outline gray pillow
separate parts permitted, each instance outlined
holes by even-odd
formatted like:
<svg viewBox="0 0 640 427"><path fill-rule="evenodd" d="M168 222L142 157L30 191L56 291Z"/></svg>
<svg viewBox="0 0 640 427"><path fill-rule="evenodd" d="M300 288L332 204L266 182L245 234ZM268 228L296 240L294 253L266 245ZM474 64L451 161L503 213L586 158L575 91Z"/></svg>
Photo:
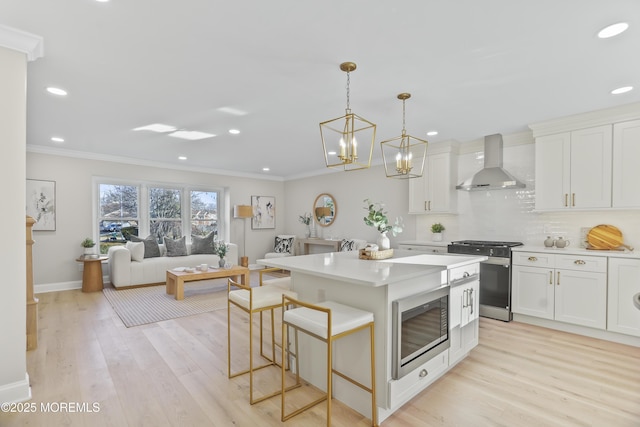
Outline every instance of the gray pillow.
<svg viewBox="0 0 640 427"><path fill-rule="evenodd" d="M144 239L142 239L137 236L131 235L130 237L131 241L136 242L144 242L144 258L160 257L160 249L158 244L154 237L151 235Z"/></svg>
<svg viewBox="0 0 640 427"><path fill-rule="evenodd" d="M184 236L179 239L172 239L165 237L164 239L164 243L167 250L167 256L169 257L184 256L188 256L187 251L185 238Z"/></svg>
<svg viewBox="0 0 640 427"><path fill-rule="evenodd" d="M215 254L213 245L214 237L214 232L210 232L208 235L204 236L191 235L191 254Z"/></svg>

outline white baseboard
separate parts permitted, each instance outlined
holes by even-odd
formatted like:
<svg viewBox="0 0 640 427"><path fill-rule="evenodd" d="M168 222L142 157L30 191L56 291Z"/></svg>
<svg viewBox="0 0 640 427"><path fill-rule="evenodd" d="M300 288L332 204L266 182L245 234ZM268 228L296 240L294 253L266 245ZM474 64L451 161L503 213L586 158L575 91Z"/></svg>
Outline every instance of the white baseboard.
<svg viewBox="0 0 640 427"><path fill-rule="evenodd" d="M29 377L28 373L25 373L25 379L17 382L0 385L0 402L7 403L22 402L30 400L32 397L31 392L31 388L29 382Z"/></svg>
<svg viewBox="0 0 640 427"><path fill-rule="evenodd" d="M68 282L63 282L40 284L34 284L34 293L36 294L40 293L53 292L80 289L82 288L82 281L72 281ZM109 276L103 276L103 283L109 283Z"/></svg>

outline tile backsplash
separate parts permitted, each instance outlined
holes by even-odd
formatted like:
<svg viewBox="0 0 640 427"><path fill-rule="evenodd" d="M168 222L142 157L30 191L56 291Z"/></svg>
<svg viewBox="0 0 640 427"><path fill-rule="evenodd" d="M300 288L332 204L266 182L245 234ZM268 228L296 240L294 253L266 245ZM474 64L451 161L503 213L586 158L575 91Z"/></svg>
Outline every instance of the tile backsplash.
<svg viewBox="0 0 640 427"><path fill-rule="evenodd" d="M580 246L581 238L581 229L603 224L610 224L619 228L622 232L625 244L640 248L640 210L563 211L559 212L535 212L535 173L534 169L535 155L535 145L531 143L504 147L503 156L504 168L527 185L525 189L518 189L482 191L458 191L458 214L420 215L416 220L416 240L431 240L430 225L435 222L442 222L446 227L444 238L449 241L470 239L487 240L518 241L534 246L542 246L547 236L562 237L571 241L571 246ZM482 151L460 154L458 158L458 182L462 181L483 167Z"/></svg>

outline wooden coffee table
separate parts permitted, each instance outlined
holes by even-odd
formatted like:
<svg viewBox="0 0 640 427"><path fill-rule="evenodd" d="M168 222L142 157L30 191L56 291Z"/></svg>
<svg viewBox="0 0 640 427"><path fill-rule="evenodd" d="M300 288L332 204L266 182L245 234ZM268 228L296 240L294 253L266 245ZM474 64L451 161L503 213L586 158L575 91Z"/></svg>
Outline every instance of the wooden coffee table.
<svg viewBox="0 0 640 427"><path fill-rule="evenodd" d="M234 266L230 268L215 268L209 267L208 271L201 271L197 269L193 272L167 270L166 275L166 293L170 295L175 294L175 299L180 300L184 299L184 282L221 278L232 278L237 281L240 277L240 282L245 285L250 284L250 270L246 267L238 266Z"/></svg>

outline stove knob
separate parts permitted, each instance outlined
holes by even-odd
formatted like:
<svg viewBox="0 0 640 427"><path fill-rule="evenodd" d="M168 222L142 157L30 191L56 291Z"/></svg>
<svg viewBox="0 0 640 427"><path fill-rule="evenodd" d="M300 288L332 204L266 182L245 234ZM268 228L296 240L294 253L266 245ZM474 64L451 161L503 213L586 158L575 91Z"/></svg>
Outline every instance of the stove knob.
<svg viewBox="0 0 640 427"><path fill-rule="evenodd" d="M489 251L489 256L493 256L494 251L495 250L491 249Z"/></svg>

